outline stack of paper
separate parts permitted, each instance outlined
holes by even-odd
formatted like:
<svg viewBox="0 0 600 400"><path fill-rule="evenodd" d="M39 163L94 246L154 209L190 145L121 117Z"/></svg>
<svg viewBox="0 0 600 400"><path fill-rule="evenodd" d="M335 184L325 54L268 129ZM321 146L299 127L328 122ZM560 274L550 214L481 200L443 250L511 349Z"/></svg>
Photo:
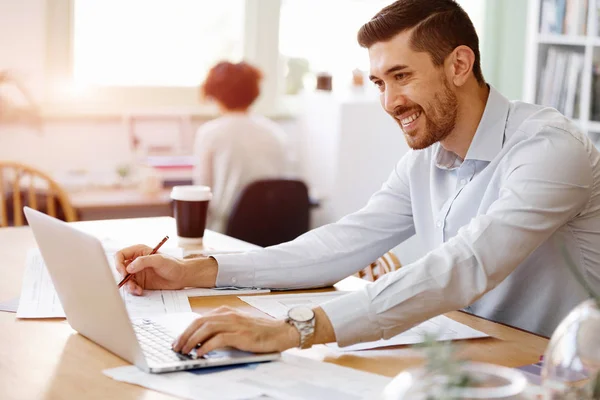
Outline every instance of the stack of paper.
<svg viewBox="0 0 600 400"><path fill-rule="evenodd" d="M190 297L219 296L264 293L268 293L269 289L261 289L227 287L215 289L197 288L179 290L145 290L142 296L135 296L128 293L124 287L120 291L121 295L132 318L137 318L160 314L191 311L188 299ZM17 318L65 318L64 312L46 267L39 250L33 249L28 254L20 299L14 305L18 305ZM114 250L108 250L106 254L112 271L115 276L115 283L122 278L117 274L114 264Z"/></svg>
<svg viewBox="0 0 600 400"><path fill-rule="evenodd" d="M108 376L116 380L135 384L186 399L208 399L231 400L255 398L261 396L278 399L343 400L377 399L383 389L392 379L386 377L283 353L281 361L255 364L212 372L211 369L203 369L187 372L177 372L157 375L145 373L134 366L121 367L102 371Z"/></svg>
<svg viewBox="0 0 600 400"><path fill-rule="evenodd" d="M64 312L46 267L38 249L28 252L28 255L19 305L17 312L17 318L65 318ZM145 290L143 296L134 296L127 293L123 287L120 291L131 318L147 317L153 315L170 313L191 311L187 295L183 291L165 290ZM120 277L115 276L115 284Z"/></svg>

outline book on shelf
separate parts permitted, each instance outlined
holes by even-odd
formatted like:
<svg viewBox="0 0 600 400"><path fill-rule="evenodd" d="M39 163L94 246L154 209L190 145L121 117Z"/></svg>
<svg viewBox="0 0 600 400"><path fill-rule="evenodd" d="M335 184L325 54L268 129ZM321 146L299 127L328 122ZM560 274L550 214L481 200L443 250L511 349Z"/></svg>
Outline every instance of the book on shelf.
<svg viewBox="0 0 600 400"><path fill-rule="evenodd" d="M576 51L557 46L549 46L547 50L546 62L542 69L538 82L537 103L555 108L569 118L574 118L578 112L579 91L583 71L584 57L581 52Z"/></svg>
<svg viewBox="0 0 600 400"><path fill-rule="evenodd" d="M596 121L600 121L600 65L596 64L592 68L592 85L591 108L591 120Z"/></svg>
<svg viewBox="0 0 600 400"><path fill-rule="evenodd" d="M540 33L545 34L553 34L562 35L581 36L586 34L587 28L588 0L542 0L542 5L540 17Z"/></svg>
<svg viewBox="0 0 600 400"><path fill-rule="evenodd" d="M153 168L154 172L162 182L164 187L171 187L177 185L188 185L193 183L193 170L196 160L195 156L185 155L172 155L170 156L147 156L143 163L149 167Z"/></svg>

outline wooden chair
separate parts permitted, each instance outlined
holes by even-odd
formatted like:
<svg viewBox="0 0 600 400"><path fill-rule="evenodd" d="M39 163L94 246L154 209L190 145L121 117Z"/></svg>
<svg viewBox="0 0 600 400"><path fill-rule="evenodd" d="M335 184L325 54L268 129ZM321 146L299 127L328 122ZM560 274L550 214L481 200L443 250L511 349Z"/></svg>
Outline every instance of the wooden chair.
<svg viewBox="0 0 600 400"><path fill-rule="evenodd" d="M44 212L53 217L60 217L68 222L76 221L76 213L65 191L47 174L30 166L10 161L0 161L0 227L15 226L21 226L25 223L22 207L26 205L34 209ZM10 209L12 204L12 214Z"/></svg>
<svg viewBox="0 0 600 400"><path fill-rule="evenodd" d="M376 280L385 274L391 272L400 268L401 264L399 260L395 254L391 250L365 268L357 273L358 277L371 281L375 281Z"/></svg>

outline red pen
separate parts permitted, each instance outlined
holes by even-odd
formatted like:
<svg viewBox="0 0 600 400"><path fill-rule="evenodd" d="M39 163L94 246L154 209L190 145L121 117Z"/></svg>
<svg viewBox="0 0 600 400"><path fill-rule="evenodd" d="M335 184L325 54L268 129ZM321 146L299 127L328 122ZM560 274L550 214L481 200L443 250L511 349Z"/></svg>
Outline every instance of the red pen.
<svg viewBox="0 0 600 400"><path fill-rule="evenodd" d="M152 255L156 253L160 248L169 238L169 236L165 236L162 240L152 251L149 255ZM127 273L125 277L119 282L118 287L119 289L133 277L133 274L131 274ZM130 261L124 266L127 267L131 261Z"/></svg>

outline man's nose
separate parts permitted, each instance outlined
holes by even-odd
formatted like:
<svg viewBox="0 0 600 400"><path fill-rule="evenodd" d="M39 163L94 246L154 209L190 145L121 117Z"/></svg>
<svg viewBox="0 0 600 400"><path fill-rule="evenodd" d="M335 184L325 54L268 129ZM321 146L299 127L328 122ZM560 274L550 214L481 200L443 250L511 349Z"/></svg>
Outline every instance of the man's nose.
<svg viewBox="0 0 600 400"><path fill-rule="evenodd" d="M392 113L400 106L407 104L406 97L400 92L396 90L386 88L384 95L384 108L388 113Z"/></svg>

